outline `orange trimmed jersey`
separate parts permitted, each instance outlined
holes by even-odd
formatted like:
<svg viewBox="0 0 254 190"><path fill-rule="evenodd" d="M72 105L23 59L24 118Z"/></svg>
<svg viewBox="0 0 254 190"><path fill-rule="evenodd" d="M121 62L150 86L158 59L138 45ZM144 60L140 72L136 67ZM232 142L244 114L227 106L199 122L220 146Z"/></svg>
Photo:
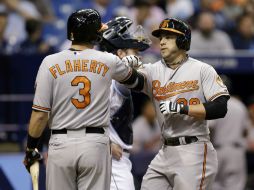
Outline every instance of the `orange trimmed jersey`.
<svg viewBox="0 0 254 190"><path fill-rule="evenodd" d="M228 90L213 67L205 63L189 57L187 60L174 70L168 67L164 62L160 61L153 64L146 64L138 71L145 75L146 79L143 92L149 95L153 102L156 108L157 115L159 122L163 129L163 133L164 137L172 137L202 135L206 135L210 133L207 125L207 121L203 120L198 120L192 117L185 115L162 115L159 108L160 101L169 100L173 102L182 103L186 105L190 105L204 103L210 101L212 101L218 97L224 95L229 95Z"/></svg>
<svg viewBox="0 0 254 190"><path fill-rule="evenodd" d="M58 53L47 56L43 61L39 69L36 80L36 87L34 100L32 109L40 111L49 112L49 124L52 129L61 129L65 128L70 129L77 129L86 126L109 126L109 104L110 88L112 79L119 81L124 81L131 75L131 69L121 62L121 60L116 56L112 54L91 49L87 49L82 51L77 51L65 50Z"/></svg>

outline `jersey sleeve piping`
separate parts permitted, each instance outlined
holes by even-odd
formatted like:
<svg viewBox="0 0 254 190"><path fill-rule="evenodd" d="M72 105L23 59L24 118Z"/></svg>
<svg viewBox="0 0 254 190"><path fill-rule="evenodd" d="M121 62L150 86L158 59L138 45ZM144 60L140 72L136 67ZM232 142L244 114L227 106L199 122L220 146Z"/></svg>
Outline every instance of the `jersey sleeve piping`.
<svg viewBox="0 0 254 190"><path fill-rule="evenodd" d="M129 68L129 71L127 75L123 80L119 81L120 83L124 82L128 80L132 74L132 70L133 69Z"/></svg>
<svg viewBox="0 0 254 190"><path fill-rule="evenodd" d="M212 101L217 98L224 95L229 96L229 94L225 92L220 92L212 96L207 100Z"/></svg>
<svg viewBox="0 0 254 190"><path fill-rule="evenodd" d="M32 109L44 112L49 112L52 110L49 108L42 107L40 106L34 105L33 104Z"/></svg>

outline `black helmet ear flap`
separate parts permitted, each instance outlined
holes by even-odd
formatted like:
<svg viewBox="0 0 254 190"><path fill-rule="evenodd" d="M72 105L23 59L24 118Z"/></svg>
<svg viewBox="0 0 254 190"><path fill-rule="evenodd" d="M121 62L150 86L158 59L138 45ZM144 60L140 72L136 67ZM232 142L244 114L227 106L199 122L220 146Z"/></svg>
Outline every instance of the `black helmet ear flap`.
<svg viewBox="0 0 254 190"><path fill-rule="evenodd" d="M176 41L177 46L180 50L181 49L188 51L190 49L191 37L187 35L189 35L190 34L187 34L183 35L178 35Z"/></svg>

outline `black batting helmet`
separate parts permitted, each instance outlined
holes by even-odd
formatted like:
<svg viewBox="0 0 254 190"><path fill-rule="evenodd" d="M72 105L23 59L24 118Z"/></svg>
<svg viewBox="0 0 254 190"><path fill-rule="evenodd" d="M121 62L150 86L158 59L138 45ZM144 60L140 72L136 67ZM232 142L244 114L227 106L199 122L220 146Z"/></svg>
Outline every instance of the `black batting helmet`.
<svg viewBox="0 0 254 190"><path fill-rule="evenodd" d="M106 25L102 24L101 19L101 17L97 11L93 9L81 9L71 14L68 19L67 26L67 38L72 41L75 42L92 42L98 40L99 36L100 36L100 30L106 29Z"/></svg>
<svg viewBox="0 0 254 190"><path fill-rule="evenodd" d="M139 51L143 51L150 47L150 43L151 43L150 39L146 36L142 27L138 26L136 31L131 34L129 30L128 31L129 28L132 24L133 23L129 18L125 17L116 17L116 18L112 20L107 23L108 29L104 31L102 36L103 36L102 40L100 44L102 50L109 52L113 52L117 50L118 49L138 49Z"/></svg>
<svg viewBox="0 0 254 190"><path fill-rule="evenodd" d="M187 51L190 49L191 37L191 32L190 28L187 24L180 20L175 18L166 18L168 19L164 19L160 24L159 29L153 31L152 34L153 36L158 37L160 36L161 32L166 31L171 32L177 34L176 44L179 49L182 49Z"/></svg>

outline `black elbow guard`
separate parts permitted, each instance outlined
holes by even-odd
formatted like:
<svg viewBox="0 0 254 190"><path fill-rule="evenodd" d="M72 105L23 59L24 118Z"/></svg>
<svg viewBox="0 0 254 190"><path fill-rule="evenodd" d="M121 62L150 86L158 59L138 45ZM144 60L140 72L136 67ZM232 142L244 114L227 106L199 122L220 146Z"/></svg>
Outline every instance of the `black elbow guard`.
<svg viewBox="0 0 254 190"><path fill-rule="evenodd" d="M129 88L137 91L141 91L143 89L145 80L143 75L138 72L134 69L132 69L132 73L130 77L126 80L122 82L121 83L125 85Z"/></svg>
<svg viewBox="0 0 254 190"><path fill-rule="evenodd" d="M213 101L209 102L203 104L205 108L206 112L206 120L210 120L217 119L225 117L225 116L227 112L227 102L229 98L229 96L220 96Z"/></svg>

